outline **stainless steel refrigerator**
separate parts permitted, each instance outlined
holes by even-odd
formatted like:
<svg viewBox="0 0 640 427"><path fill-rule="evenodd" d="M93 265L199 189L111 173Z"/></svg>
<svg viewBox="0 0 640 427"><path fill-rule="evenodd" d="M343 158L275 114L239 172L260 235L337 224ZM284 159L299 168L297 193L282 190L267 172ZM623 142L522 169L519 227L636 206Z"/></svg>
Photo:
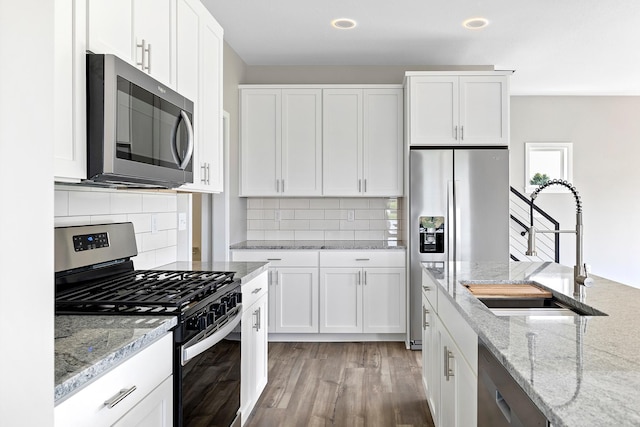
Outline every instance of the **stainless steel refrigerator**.
<svg viewBox="0 0 640 427"><path fill-rule="evenodd" d="M412 349L420 349L422 344L421 319L421 262L433 262L435 267L445 268L446 262L457 261L509 261L509 152L507 148L456 148L410 149L409 214L408 233L409 237L410 287L410 341Z"/></svg>

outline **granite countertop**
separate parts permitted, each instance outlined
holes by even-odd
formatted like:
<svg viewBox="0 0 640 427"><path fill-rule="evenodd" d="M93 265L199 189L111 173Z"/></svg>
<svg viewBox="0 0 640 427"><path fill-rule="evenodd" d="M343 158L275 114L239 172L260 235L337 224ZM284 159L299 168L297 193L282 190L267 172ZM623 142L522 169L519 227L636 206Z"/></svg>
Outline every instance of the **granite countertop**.
<svg viewBox="0 0 640 427"><path fill-rule="evenodd" d="M487 346L547 417L554 426L607 426L640 425L640 335L637 331L640 326L640 290L609 280L595 276L593 288L587 288L584 303L609 315L607 316L559 316L549 317L527 316L495 316L462 285L467 281L534 281L561 295L573 297L573 269L553 263L513 263L453 263L437 269L425 262L425 269L440 285L459 311Z"/></svg>
<svg viewBox="0 0 640 427"><path fill-rule="evenodd" d="M283 240L250 240L230 245L230 250L247 249L291 250L369 250L406 249L406 245L403 241L367 240L311 240L305 241Z"/></svg>
<svg viewBox="0 0 640 427"><path fill-rule="evenodd" d="M136 316L109 315L105 316L91 315L55 315L55 377L54 402L58 404L89 383L118 365L139 351L163 336L177 325L177 318L171 315L159 316L140 315ZM221 271L236 272L236 278L240 278L242 283L246 283L267 269L267 263L253 262L227 262L213 263L189 262L176 262L156 268L162 270L180 270Z"/></svg>
<svg viewBox="0 0 640 427"><path fill-rule="evenodd" d="M166 334L178 324L175 316L115 316L83 315L56 315L55 320L55 375L54 402L58 404L78 390Z"/></svg>

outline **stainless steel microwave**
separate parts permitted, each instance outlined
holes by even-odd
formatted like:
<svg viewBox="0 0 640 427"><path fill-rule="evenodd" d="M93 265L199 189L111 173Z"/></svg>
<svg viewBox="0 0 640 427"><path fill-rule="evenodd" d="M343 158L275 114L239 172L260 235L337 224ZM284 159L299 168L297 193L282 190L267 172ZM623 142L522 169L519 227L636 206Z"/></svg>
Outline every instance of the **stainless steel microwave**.
<svg viewBox="0 0 640 427"><path fill-rule="evenodd" d="M194 103L157 81L147 74L113 55L88 53L87 61L87 179L94 182L115 185L163 188L174 188L193 181L193 164L192 159L194 143L193 121Z"/></svg>

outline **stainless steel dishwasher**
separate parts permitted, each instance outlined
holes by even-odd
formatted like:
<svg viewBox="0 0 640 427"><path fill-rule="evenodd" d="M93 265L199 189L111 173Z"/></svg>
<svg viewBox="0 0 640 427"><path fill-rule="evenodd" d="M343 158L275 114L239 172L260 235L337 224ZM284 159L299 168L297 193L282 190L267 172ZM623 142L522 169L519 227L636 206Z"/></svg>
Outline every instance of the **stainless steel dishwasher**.
<svg viewBox="0 0 640 427"><path fill-rule="evenodd" d="M478 427L548 427L550 424L544 415L511 376L506 369L488 350L483 342L479 339L478 356Z"/></svg>

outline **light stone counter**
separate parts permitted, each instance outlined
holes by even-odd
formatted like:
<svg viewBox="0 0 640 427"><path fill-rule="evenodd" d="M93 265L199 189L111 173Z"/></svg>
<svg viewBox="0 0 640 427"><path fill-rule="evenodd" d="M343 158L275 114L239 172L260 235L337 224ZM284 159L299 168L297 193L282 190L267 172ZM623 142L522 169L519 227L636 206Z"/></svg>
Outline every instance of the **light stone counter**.
<svg viewBox="0 0 640 427"><path fill-rule="evenodd" d="M118 316L80 315L55 315L55 377L54 400L56 405L93 380L99 377L163 336L178 324L175 316Z"/></svg>
<svg viewBox="0 0 640 427"><path fill-rule="evenodd" d="M276 250L371 250L406 249L406 244L402 241L364 240L311 240L305 241L283 240L250 240L234 244L230 246L230 250L251 249Z"/></svg>
<svg viewBox="0 0 640 427"><path fill-rule="evenodd" d="M554 426L639 426L640 420L640 290L609 280L594 276L594 287L586 289L586 304L609 315L607 316L566 316L550 317L520 316L496 317L462 285L466 281L535 281L559 294L572 297L573 289L573 269L553 263L513 263L455 263L447 265L442 269L425 268L428 274L437 281L457 309L487 346L547 417Z"/></svg>

